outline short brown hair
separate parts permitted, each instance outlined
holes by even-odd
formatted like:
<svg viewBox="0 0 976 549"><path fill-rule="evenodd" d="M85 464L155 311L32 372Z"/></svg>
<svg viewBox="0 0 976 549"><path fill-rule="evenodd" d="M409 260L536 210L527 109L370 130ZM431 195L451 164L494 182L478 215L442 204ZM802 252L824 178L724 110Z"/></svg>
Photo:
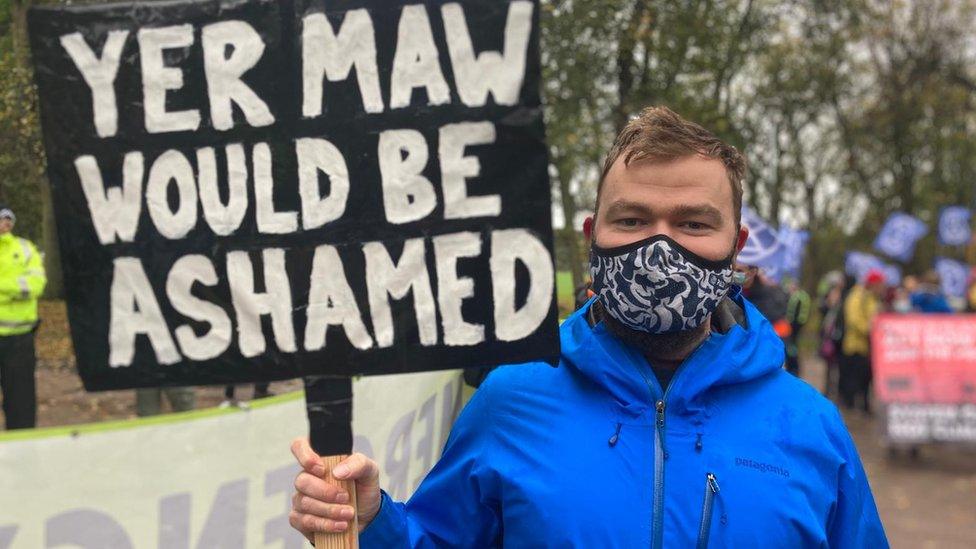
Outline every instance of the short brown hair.
<svg viewBox="0 0 976 549"><path fill-rule="evenodd" d="M930 269L924 273L921 277L921 281L926 284L929 284L937 286L941 284L941 278L936 270Z"/></svg>
<svg viewBox="0 0 976 549"><path fill-rule="evenodd" d="M597 210L604 180L614 163L623 156L625 166L631 162L646 159L661 161L670 161L696 154L722 161L732 188L734 213L736 225L740 225L743 188L743 183L747 169L746 159L736 148L723 142L703 127L682 117L665 106L643 108L638 116L630 121L617 136L614 143L606 157L597 190Z"/></svg>

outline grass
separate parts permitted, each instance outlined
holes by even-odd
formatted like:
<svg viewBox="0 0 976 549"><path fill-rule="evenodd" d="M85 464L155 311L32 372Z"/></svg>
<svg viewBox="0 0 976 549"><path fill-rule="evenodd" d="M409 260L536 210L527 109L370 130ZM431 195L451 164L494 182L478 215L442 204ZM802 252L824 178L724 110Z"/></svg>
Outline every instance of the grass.
<svg viewBox="0 0 976 549"><path fill-rule="evenodd" d="M570 272L566 271L557 271L556 277L557 301L561 318L568 316L575 308L575 290L572 283L572 276Z"/></svg>

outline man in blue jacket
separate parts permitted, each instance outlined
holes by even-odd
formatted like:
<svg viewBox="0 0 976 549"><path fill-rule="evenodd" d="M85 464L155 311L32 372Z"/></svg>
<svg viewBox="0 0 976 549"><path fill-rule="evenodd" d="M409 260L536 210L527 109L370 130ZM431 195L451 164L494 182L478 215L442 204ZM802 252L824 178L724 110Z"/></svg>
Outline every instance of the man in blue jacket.
<svg viewBox="0 0 976 549"><path fill-rule="evenodd" d="M954 313L941 288L941 280L939 275L935 270L930 270L922 275L921 281L916 290L911 293L910 298L910 302L913 309L918 312L925 313Z"/></svg>
<svg viewBox="0 0 976 549"><path fill-rule="evenodd" d="M887 547L887 541L857 452L836 408L805 383L783 371L784 347L766 320L733 286L732 262L749 235L738 223L746 161L737 150L665 108L646 109L621 132L606 160L598 194L592 238L591 271L595 296L561 326L562 357L558 369L539 363L500 367L488 377L456 422L442 457L407 503L395 502L380 490L377 464L362 455L353 455L332 471L336 478L356 479L361 547L829 547ZM304 471L297 478L290 523L311 539L315 531L339 532L347 529L353 514L348 495L321 480L325 466L302 438L292 448Z"/></svg>

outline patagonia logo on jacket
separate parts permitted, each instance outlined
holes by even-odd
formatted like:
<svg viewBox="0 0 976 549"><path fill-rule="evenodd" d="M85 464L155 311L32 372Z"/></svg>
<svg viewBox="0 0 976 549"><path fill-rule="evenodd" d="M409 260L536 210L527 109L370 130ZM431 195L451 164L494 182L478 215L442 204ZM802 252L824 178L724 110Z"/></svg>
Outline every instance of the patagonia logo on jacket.
<svg viewBox="0 0 976 549"><path fill-rule="evenodd" d="M741 467L746 467L754 469L764 473L772 473L780 475L789 479L790 475L789 470L784 468L769 464L755 461L746 458L736 457L735 460L735 465Z"/></svg>

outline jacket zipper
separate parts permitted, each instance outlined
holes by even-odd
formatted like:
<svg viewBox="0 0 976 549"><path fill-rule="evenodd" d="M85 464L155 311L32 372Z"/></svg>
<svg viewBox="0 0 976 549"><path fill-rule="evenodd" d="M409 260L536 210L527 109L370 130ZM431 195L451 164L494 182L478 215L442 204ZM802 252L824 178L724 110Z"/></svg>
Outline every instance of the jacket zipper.
<svg viewBox="0 0 976 549"><path fill-rule="evenodd" d="M652 527L652 549L663 549L663 514L664 482L664 414L665 406L663 398L656 403L654 455L654 481Z"/></svg>
<svg viewBox="0 0 976 549"><path fill-rule="evenodd" d="M662 397L655 402L655 432L654 455L654 484L652 518L652 530L651 549L663 549L663 516L664 494L664 463L668 456L665 444L665 416L667 396L687 363L691 362L701 348L700 344L678 367L667 388L662 389L655 376L653 384L645 376L645 382L654 394L662 394ZM658 390L654 391L655 386Z"/></svg>
<svg viewBox="0 0 976 549"><path fill-rule="evenodd" d="M706 476L706 482L701 520L699 529L698 540L696 546L697 549L707 549L711 524L714 496L720 491L719 486L715 475L709 472Z"/></svg>

